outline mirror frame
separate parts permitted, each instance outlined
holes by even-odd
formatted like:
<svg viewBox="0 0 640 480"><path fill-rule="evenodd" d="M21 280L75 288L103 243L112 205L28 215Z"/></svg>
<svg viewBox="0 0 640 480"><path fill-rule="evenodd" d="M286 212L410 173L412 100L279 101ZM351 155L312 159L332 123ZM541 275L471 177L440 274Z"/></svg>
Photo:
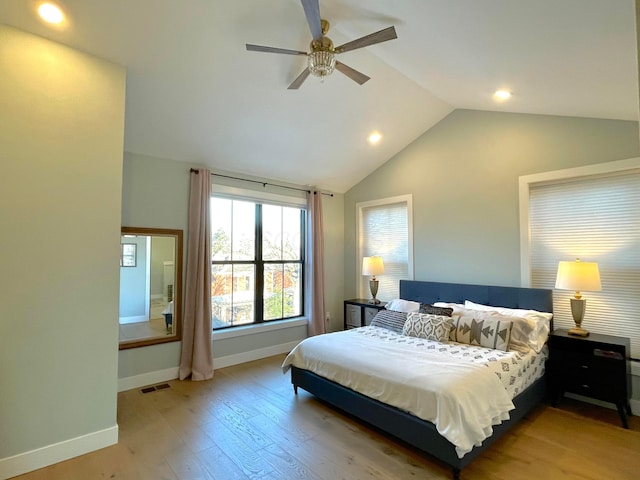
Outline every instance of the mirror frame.
<svg viewBox="0 0 640 480"><path fill-rule="evenodd" d="M123 226L121 229L121 235L133 235L156 236L174 237L176 241L174 265L175 279L173 294L174 308L173 319L172 319L175 330L175 334L161 337L151 337L147 339L127 341L119 341L119 350L134 348L165 343L180 341L182 336L181 320L182 314L182 285L183 263L183 230L177 229L148 228L142 227L127 227Z"/></svg>

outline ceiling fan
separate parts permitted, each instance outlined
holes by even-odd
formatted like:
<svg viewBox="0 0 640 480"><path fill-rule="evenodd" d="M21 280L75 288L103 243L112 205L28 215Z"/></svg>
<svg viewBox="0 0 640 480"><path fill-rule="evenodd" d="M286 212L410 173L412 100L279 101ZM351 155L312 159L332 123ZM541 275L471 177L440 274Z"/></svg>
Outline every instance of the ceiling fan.
<svg viewBox="0 0 640 480"><path fill-rule="evenodd" d="M329 75L336 69L359 84L364 84L370 77L336 60L335 55L397 38L395 27L392 26L379 31L359 38L334 48L333 43L329 38L325 36L329 29L329 22L320 18L319 5L318 0L301 0L305 14L313 39L310 45L310 53L301 51L250 44L246 44L246 49L252 51L296 55L306 55L308 59L308 65L296 79L289 85L288 89L298 89L310 74L323 78Z"/></svg>

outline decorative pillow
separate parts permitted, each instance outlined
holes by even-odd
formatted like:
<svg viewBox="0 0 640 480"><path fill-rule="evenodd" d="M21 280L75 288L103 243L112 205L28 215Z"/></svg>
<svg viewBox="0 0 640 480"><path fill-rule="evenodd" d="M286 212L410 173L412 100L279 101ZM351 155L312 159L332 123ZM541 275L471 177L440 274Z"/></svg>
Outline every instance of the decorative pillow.
<svg viewBox="0 0 640 480"><path fill-rule="evenodd" d="M507 316L512 320L514 324L511 337L512 346L518 347L519 350L528 349L532 349L539 353L546 342L550 331L550 321L553 317L553 313L541 312L535 310L515 309L503 307L497 307L478 304L467 300L464 307L471 310L487 313L494 317L500 315Z"/></svg>
<svg viewBox="0 0 640 480"><path fill-rule="evenodd" d="M515 309L504 307L491 306L479 304L466 300L465 303L464 308L473 310L488 311L494 311L500 314L524 318L530 318L536 320L544 320L549 321L553 318L553 313L542 312L529 309Z"/></svg>
<svg viewBox="0 0 640 480"><path fill-rule="evenodd" d="M511 336L512 322L500 319L483 318L475 318L476 315L463 315L453 319L454 327L452 330L450 338L457 342L472 345L476 345L503 351L508 351Z"/></svg>
<svg viewBox="0 0 640 480"><path fill-rule="evenodd" d="M437 307L448 308L452 308L453 310L453 315L457 314L460 310L465 308L463 304L452 303L444 302L435 302L434 301L433 306Z"/></svg>
<svg viewBox="0 0 640 480"><path fill-rule="evenodd" d="M453 312L453 308L444 307L440 307L428 304L421 303L420 306L419 313L446 316L451 317Z"/></svg>
<svg viewBox="0 0 640 480"><path fill-rule="evenodd" d="M401 333L404 325L407 319L407 313L394 311L380 310L374 317L371 322L370 326L385 328L397 333Z"/></svg>
<svg viewBox="0 0 640 480"><path fill-rule="evenodd" d="M402 299L395 299L388 302L385 306L386 309L396 311L408 313L413 312L418 312L420 307L420 303L418 302L410 301Z"/></svg>
<svg viewBox="0 0 640 480"><path fill-rule="evenodd" d="M453 319L449 316L418 313L409 313L402 330L403 335L411 336L441 342L447 342L449 338L450 332L453 325Z"/></svg>

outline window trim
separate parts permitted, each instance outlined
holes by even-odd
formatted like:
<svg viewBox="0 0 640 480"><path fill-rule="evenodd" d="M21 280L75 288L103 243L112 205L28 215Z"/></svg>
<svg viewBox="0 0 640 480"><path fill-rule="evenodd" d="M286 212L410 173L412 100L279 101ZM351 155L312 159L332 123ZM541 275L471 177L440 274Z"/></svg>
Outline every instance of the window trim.
<svg viewBox="0 0 640 480"><path fill-rule="evenodd" d="M368 281L365 281L362 274L363 240L362 226L363 222L363 208L402 203L406 203L407 207L407 227L408 243L407 250L408 274L409 280L414 279L413 240L413 223L412 200L412 194L406 194L397 196L360 202L356 202L356 227L357 235L356 258L356 270L357 274L356 283L356 290L359 296L366 294L365 299L370 296L368 285Z"/></svg>
<svg viewBox="0 0 640 480"><path fill-rule="evenodd" d="M531 284L530 241L530 231L529 204L530 188L535 185L550 183L593 176L598 176L638 169L640 168L640 156L627 159L565 169L529 175L519 177L519 202L520 224L520 254L521 286L529 288Z"/></svg>
<svg viewBox="0 0 640 480"><path fill-rule="evenodd" d="M238 200L252 201L261 203L266 202L276 205L307 209L307 199L302 197L284 195L263 191L252 190L212 183L211 195L226 198Z"/></svg>
<svg viewBox="0 0 640 480"><path fill-rule="evenodd" d="M256 256L255 260L240 261L234 264L249 264L255 266L255 284L254 321L251 323L214 328L212 333L229 331L278 323L295 321L305 319L306 313L306 272L308 268L307 255L307 228L308 206L305 198L276 194L269 192L258 191L218 184L212 182L211 199L216 197L225 199L252 202L256 204L256 210L260 212L256 219L256 226L262 223L262 205L266 204L274 206L294 208L302 210L300 225L301 231L300 260L258 260L258 256L261 256L262 248L261 232L256 231ZM255 308L259 303L263 303L264 271L260 273L261 277L259 280L259 264L299 264L301 269L301 300L302 310L300 315L270 320L263 319L264 311L259 315ZM211 259L211 267L215 264L227 264L226 262L222 262Z"/></svg>

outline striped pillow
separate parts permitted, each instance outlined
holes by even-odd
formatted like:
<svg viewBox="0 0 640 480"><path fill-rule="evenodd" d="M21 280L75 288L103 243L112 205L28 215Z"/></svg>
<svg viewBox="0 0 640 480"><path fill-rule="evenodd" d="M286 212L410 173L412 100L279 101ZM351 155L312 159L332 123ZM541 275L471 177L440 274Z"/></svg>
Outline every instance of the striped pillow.
<svg viewBox="0 0 640 480"><path fill-rule="evenodd" d="M387 329L400 334L407 319L407 313L388 310L380 310L372 320L370 325Z"/></svg>

